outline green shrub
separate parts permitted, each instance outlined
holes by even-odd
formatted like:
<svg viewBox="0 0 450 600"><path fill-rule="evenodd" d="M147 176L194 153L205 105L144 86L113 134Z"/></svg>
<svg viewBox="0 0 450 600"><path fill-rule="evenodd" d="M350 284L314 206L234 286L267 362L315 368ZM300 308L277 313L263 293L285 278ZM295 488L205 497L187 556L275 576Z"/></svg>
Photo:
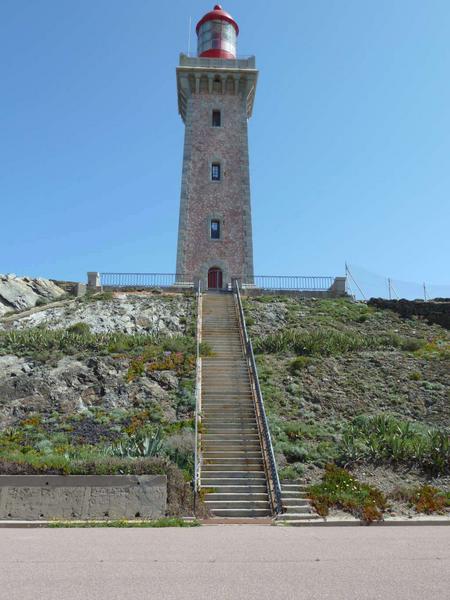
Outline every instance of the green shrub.
<svg viewBox="0 0 450 600"><path fill-rule="evenodd" d="M208 342L202 342L199 344L199 348L200 356L203 357L210 357L214 355L214 353L211 346Z"/></svg>
<svg viewBox="0 0 450 600"><path fill-rule="evenodd" d="M83 298L83 301L86 302L106 301L110 301L114 299L114 295L112 291L107 291L103 292L99 292L93 293L88 292Z"/></svg>
<svg viewBox="0 0 450 600"><path fill-rule="evenodd" d="M163 448L163 438L161 428L158 428L155 432L143 431L137 432L124 439L121 439L107 449L107 452L113 456L117 456L123 458L146 458L160 456Z"/></svg>
<svg viewBox="0 0 450 600"><path fill-rule="evenodd" d="M281 442L276 445L276 450L283 453L288 463L304 462L308 455L307 449L301 445L297 443L287 442Z"/></svg>
<svg viewBox="0 0 450 600"><path fill-rule="evenodd" d="M79 322L68 327L67 330L70 334L71 333L83 336L84 335L89 335L91 332L90 327L87 323Z"/></svg>
<svg viewBox="0 0 450 600"><path fill-rule="evenodd" d="M295 463L279 469L279 476L281 480L296 480L304 475L304 465L299 463Z"/></svg>
<svg viewBox="0 0 450 600"><path fill-rule="evenodd" d="M339 464L344 465L366 461L378 464L386 464L403 465L420 468L427 473L434 475L442 475L450 473L450 439L448 430L429 427L409 421L402 420L394 416L381 414L374 416L358 416L345 428L338 446Z"/></svg>
<svg viewBox="0 0 450 600"><path fill-rule="evenodd" d="M411 381L420 381L422 378L422 376L420 372L418 371L412 371L409 377Z"/></svg>
<svg viewBox="0 0 450 600"><path fill-rule="evenodd" d="M142 377L145 373L145 364L143 359L144 358L140 357L132 360L128 369L126 377L127 382L131 382L138 377Z"/></svg>
<svg viewBox="0 0 450 600"><path fill-rule="evenodd" d="M321 483L309 487L307 491L313 505L319 514L324 517L328 515L330 508L336 508L349 512L368 523L382 519L383 513L387 505L384 495L377 488L360 482L346 470L333 465L327 465L323 478Z"/></svg>
<svg viewBox="0 0 450 600"><path fill-rule="evenodd" d="M298 357L294 359L290 362L289 369L292 375L293 374L297 374L300 372L312 363L312 361L310 357L306 356L298 356Z"/></svg>

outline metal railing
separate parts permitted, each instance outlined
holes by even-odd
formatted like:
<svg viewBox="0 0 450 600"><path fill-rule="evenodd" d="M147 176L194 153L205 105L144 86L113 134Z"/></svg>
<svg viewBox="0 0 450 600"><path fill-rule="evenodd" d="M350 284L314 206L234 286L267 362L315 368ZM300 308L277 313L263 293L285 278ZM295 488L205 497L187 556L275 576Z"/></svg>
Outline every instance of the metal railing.
<svg viewBox="0 0 450 600"><path fill-rule="evenodd" d="M334 279L333 277L323 276L282 276L260 275L255 275L253 278L253 283L252 287L263 289L278 290L309 291L326 291L333 285Z"/></svg>
<svg viewBox="0 0 450 600"><path fill-rule="evenodd" d="M103 272L99 274L101 287L106 287L125 288L129 287L148 288L182 287L189 288L193 288L194 286L192 275L171 273L123 273ZM334 277L316 276L285 276L263 275L254 275L241 287L246 288L255 288L263 290L271 290L312 291L324 291L329 290L332 286L334 281Z"/></svg>
<svg viewBox="0 0 450 600"><path fill-rule="evenodd" d="M144 288L185 287L194 287L194 284L189 276L184 274L162 273L118 273L104 272L100 274L100 285L103 287L140 287Z"/></svg>
<svg viewBox="0 0 450 600"><path fill-rule="evenodd" d="M269 493L274 514L279 514L283 512L281 487L268 422L264 406L264 402L259 380L253 349L251 340L248 335L240 293L238 281L235 281L235 295L237 302L240 324L244 342L245 352L251 378L252 388L254 392L255 405L258 425L263 448L263 454L266 474L268 482Z"/></svg>
<svg viewBox="0 0 450 600"><path fill-rule="evenodd" d="M197 299L197 314L196 337L196 372L195 395L195 438L194 461L194 478L193 482L194 494L194 515L196 511L196 502L201 483L200 476L201 454L200 424L201 418L201 362L200 347L202 331L202 305L201 282L199 282L196 295Z"/></svg>

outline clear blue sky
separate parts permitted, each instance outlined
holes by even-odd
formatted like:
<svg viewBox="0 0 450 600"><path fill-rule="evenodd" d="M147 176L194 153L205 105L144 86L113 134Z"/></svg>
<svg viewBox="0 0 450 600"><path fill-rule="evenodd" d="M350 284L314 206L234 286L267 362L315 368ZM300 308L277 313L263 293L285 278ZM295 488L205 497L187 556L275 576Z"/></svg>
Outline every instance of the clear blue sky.
<svg viewBox="0 0 450 600"><path fill-rule="evenodd" d="M342 275L345 260L373 271L406 280L449 283L450 229L450 2L446 0L297 0L254 2L230 0L223 5L240 23L239 54L255 54L260 73L253 118L249 121L255 264L257 274ZM177 111L175 71L179 52L187 50L189 16L195 22L214 5L214 1L86 0L1 0L0 9L0 272L83 280L87 270L174 272L184 128Z"/></svg>

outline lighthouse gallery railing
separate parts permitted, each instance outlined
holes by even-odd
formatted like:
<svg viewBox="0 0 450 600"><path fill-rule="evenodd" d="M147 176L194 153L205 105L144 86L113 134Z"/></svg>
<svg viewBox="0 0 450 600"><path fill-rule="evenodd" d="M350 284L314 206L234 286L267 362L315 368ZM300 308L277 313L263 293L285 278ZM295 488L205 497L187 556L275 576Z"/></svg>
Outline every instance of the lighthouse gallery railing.
<svg viewBox="0 0 450 600"><path fill-rule="evenodd" d="M194 284L192 276L187 274L165 273L124 273L103 272L99 273L101 286L107 288L151 288L180 287L193 288ZM263 290L267 290L280 291L284 290L313 292L329 290L332 286L334 281L334 277L322 276L286 276L264 275L256 275L251 278L251 283L244 284L244 288L255 288Z"/></svg>

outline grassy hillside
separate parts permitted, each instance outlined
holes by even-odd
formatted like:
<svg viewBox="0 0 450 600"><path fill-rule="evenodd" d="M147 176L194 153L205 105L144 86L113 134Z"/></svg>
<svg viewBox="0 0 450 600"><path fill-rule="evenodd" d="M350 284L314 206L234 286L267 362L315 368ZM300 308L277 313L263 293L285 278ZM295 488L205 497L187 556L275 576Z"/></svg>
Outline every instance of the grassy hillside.
<svg viewBox="0 0 450 600"><path fill-rule="evenodd" d="M265 296L245 300L245 311L257 358L261 382L282 477L295 478L301 476L314 483L320 480L328 462L347 467L367 482L375 484L388 494L400 486L420 484L429 481L443 489L448 489L450 466L449 434L450 420L450 334L444 329L417 319L404 320L389 310L380 310L346 300L305 300L282 297Z"/></svg>

